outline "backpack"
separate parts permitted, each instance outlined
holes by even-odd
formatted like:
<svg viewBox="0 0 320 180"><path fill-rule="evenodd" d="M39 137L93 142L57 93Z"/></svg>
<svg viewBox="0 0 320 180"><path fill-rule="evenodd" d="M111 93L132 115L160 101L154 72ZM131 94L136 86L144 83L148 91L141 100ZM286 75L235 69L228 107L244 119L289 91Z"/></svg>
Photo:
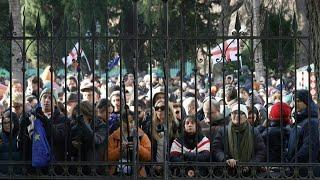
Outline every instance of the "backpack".
<svg viewBox="0 0 320 180"><path fill-rule="evenodd" d="M50 146L47 139L45 130L42 123L40 119L36 119L34 122L34 132L32 136L32 166L37 168L44 167L48 166L51 161L53 157Z"/></svg>

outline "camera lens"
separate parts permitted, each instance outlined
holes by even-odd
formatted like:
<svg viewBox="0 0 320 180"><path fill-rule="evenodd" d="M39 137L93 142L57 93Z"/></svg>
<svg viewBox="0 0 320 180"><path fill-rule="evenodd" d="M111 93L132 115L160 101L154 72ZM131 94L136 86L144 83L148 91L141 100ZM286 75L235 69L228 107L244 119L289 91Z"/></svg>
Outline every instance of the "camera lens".
<svg viewBox="0 0 320 180"><path fill-rule="evenodd" d="M156 130L158 133L161 132L165 131L164 130L164 128L162 124L158 124L160 125L157 125Z"/></svg>

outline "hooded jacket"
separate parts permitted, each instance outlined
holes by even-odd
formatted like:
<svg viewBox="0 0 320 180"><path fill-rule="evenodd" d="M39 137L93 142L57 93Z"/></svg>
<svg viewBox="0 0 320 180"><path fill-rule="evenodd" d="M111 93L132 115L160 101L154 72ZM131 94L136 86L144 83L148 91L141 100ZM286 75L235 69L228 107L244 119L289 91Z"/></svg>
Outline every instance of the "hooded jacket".
<svg viewBox="0 0 320 180"><path fill-rule="evenodd" d="M291 127L288 144L288 148L287 161L290 162L295 162L295 158L298 161L296 162L305 163L309 162L309 145L311 152L310 158L310 162L318 162L318 155L320 146L319 143L319 128L318 130L319 124L318 120L317 105L312 101L310 101L310 107L308 107L301 112L295 112L296 121ZM309 115L308 108L310 108L310 118ZM296 150L297 147L297 152Z"/></svg>

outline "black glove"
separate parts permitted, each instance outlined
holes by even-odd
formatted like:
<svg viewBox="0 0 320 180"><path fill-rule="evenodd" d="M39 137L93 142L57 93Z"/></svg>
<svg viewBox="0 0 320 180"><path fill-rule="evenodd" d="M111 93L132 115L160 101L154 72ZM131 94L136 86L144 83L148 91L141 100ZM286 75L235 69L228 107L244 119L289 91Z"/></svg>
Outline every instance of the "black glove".
<svg viewBox="0 0 320 180"><path fill-rule="evenodd" d="M21 116L19 120L20 124L20 126L21 128L26 127L28 127L31 123L30 118L30 114L26 113L26 114Z"/></svg>

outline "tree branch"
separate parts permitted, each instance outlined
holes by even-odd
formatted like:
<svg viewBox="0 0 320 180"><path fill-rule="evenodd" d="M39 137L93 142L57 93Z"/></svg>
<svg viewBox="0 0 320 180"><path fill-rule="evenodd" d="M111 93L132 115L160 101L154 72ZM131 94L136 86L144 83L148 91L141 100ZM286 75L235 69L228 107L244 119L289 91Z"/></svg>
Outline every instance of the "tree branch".
<svg viewBox="0 0 320 180"><path fill-rule="evenodd" d="M244 0L239 0L232 6L230 6L230 12L231 14L238 10L243 4L244 2Z"/></svg>

